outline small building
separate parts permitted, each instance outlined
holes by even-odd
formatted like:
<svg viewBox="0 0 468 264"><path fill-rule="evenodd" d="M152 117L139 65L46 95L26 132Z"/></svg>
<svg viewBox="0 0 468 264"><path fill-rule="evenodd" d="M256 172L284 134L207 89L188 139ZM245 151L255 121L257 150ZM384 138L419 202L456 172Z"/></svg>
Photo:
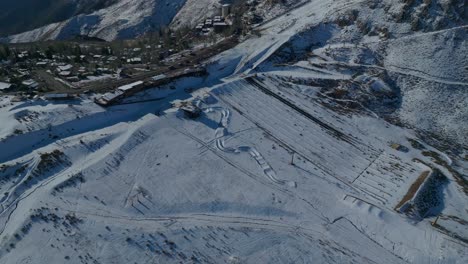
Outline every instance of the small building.
<svg viewBox="0 0 468 264"><path fill-rule="evenodd" d="M229 25L226 22L222 21L221 22L217 22L213 23L213 27L216 33L217 31L217 33L221 32L227 28L228 28Z"/></svg>
<svg viewBox="0 0 468 264"><path fill-rule="evenodd" d="M249 25L258 24L262 22L263 22L263 18L257 14L256 14L252 12L247 12L247 13L243 15L242 19L244 22L245 23Z"/></svg>
<svg viewBox="0 0 468 264"><path fill-rule="evenodd" d="M226 17L230 14L231 6L230 4L223 4L221 7L221 16L225 18Z"/></svg>
<svg viewBox="0 0 468 264"><path fill-rule="evenodd" d="M104 67L99 67L98 69L97 67L97 72L103 74L108 74L112 73L112 70L108 68Z"/></svg>
<svg viewBox="0 0 468 264"><path fill-rule="evenodd" d="M119 87L118 90L123 91L121 92L127 93L131 91L131 90L136 88L144 84L144 82L142 81L138 81L136 82Z"/></svg>
<svg viewBox="0 0 468 264"><path fill-rule="evenodd" d="M44 61L40 61L36 63L36 66L40 67L44 67L48 65L48 63Z"/></svg>
<svg viewBox="0 0 468 264"><path fill-rule="evenodd" d="M101 98L96 98L95 101L98 104L102 106L108 106L114 103L124 96L124 92L123 92L119 90L115 90L117 91L109 92L107 93L100 97Z"/></svg>
<svg viewBox="0 0 468 264"><path fill-rule="evenodd" d="M66 65L58 66L57 69L59 72L64 71L68 71L72 69L74 67L70 64L68 64Z"/></svg>
<svg viewBox="0 0 468 264"><path fill-rule="evenodd" d="M155 76L151 78L153 81L156 81L164 79L167 77L165 74L162 74Z"/></svg>
<svg viewBox="0 0 468 264"><path fill-rule="evenodd" d="M31 89L36 89L39 85L35 80L31 79L27 80L26 80L22 82L22 84Z"/></svg>
<svg viewBox="0 0 468 264"><path fill-rule="evenodd" d="M12 84L3 82L0 82L0 91L4 91L3 92L7 91L12 88Z"/></svg>
<svg viewBox="0 0 468 264"><path fill-rule="evenodd" d="M180 108L184 113L186 117L193 119L197 118L201 115L201 111L202 112L200 108L190 103L191 104L183 104Z"/></svg>
<svg viewBox="0 0 468 264"><path fill-rule="evenodd" d="M127 59L127 63L137 64L142 63L142 59L138 57L133 58Z"/></svg>
<svg viewBox="0 0 468 264"><path fill-rule="evenodd" d="M59 75L65 77L66 77L71 75L71 72L69 71L63 71L59 72Z"/></svg>
<svg viewBox="0 0 468 264"><path fill-rule="evenodd" d="M112 92L109 92L105 94L100 97L95 99L95 103L96 103L102 106L109 106L116 103L120 100L126 96L131 95L137 92L141 91L141 90L144 86L144 82L142 81L138 81L136 82L121 86Z"/></svg>
<svg viewBox="0 0 468 264"><path fill-rule="evenodd" d="M17 55L18 58L27 58L29 55L30 54L26 51L24 51Z"/></svg>

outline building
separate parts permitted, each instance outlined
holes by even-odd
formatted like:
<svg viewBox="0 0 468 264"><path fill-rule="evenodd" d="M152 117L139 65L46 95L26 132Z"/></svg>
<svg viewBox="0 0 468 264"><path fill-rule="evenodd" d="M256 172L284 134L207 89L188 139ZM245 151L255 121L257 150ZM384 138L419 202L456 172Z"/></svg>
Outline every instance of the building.
<svg viewBox="0 0 468 264"><path fill-rule="evenodd" d="M44 67L48 65L48 62L44 61L40 61L36 63L36 66L40 67Z"/></svg>
<svg viewBox="0 0 468 264"><path fill-rule="evenodd" d="M144 84L144 82L142 81L138 81L136 82L119 87L118 90L119 90L125 93L128 93L135 89L139 89L137 88Z"/></svg>
<svg viewBox="0 0 468 264"><path fill-rule="evenodd" d="M6 91L10 89L11 89L12 85L13 84L2 82L0 82L0 91Z"/></svg>
<svg viewBox="0 0 468 264"><path fill-rule="evenodd" d="M58 65L57 69L59 72L64 71L69 71L74 67L70 64L65 65L59 66Z"/></svg>
<svg viewBox="0 0 468 264"><path fill-rule="evenodd" d="M95 99L95 103L96 103L102 106L108 106L114 103L123 97L124 94L125 93L119 90L115 90L117 91L109 92L100 97Z"/></svg>
<svg viewBox="0 0 468 264"><path fill-rule="evenodd" d="M223 4L221 7L221 16L225 18L226 17L230 14L231 6L230 4Z"/></svg>
<svg viewBox="0 0 468 264"><path fill-rule="evenodd" d="M211 19L207 19L205 22L205 26L210 27L212 26L213 22L213 20Z"/></svg>
<svg viewBox="0 0 468 264"><path fill-rule="evenodd" d="M65 77L66 77L71 75L71 72L69 71L63 71L59 72L59 75Z"/></svg>
<svg viewBox="0 0 468 264"><path fill-rule="evenodd" d="M194 105L190 103L191 104L182 104L180 107L180 108L184 113L186 117L193 119L198 118L201 114L201 109Z"/></svg>
<svg viewBox="0 0 468 264"><path fill-rule="evenodd" d="M138 81L129 84L118 87L115 91L111 92L109 92L100 97L95 99L96 103L102 106L108 106L114 104L126 96L128 96L136 93L142 90L145 86L143 81Z"/></svg>
<svg viewBox="0 0 468 264"><path fill-rule="evenodd" d="M162 74L155 76L151 78L153 81L156 81L164 79L167 77L165 74Z"/></svg>
<svg viewBox="0 0 468 264"><path fill-rule="evenodd" d="M107 93L102 96L95 99L94 101L98 104L102 106L109 106L118 103L122 99L129 96L133 95L146 89L155 88L164 84L174 81L179 78L193 76L202 76L207 73L205 68L201 67L197 67L195 68L190 68L182 70L174 71L170 73L157 75L150 78L144 80L138 81L125 85L119 87L112 92ZM194 110L196 113L196 109L188 110L190 111Z"/></svg>
<svg viewBox="0 0 468 264"><path fill-rule="evenodd" d="M25 58L29 57L29 55L28 51L24 51L17 55L18 58Z"/></svg>
<svg viewBox="0 0 468 264"><path fill-rule="evenodd" d="M142 63L142 59L138 57L133 58L127 59L127 63L137 64Z"/></svg>
<svg viewBox="0 0 468 264"><path fill-rule="evenodd" d="M22 82L22 84L31 89L36 89L39 85L35 80L31 79L27 80L26 80Z"/></svg>
<svg viewBox="0 0 468 264"><path fill-rule="evenodd" d="M195 28L197 30L201 31L204 27L204 23L202 23L198 24Z"/></svg>
<svg viewBox="0 0 468 264"><path fill-rule="evenodd" d="M229 25L226 22L222 21L221 22L217 22L213 23L213 27L216 33L217 31L217 33L221 32L227 28L228 28Z"/></svg>
<svg viewBox="0 0 468 264"><path fill-rule="evenodd" d="M108 68L104 67L98 67L96 71L101 74L108 74L112 73L112 70Z"/></svg>

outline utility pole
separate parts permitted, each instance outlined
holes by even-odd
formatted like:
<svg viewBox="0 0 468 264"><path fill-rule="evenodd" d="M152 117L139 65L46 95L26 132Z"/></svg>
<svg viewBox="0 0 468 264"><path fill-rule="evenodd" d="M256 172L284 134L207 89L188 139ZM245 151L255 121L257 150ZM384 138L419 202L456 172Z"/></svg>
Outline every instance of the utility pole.
<svg viewBox="0 0 468 264"><path fill-rule="evenodd" d="M294 166L295 164L294 165L294 160L295 152L293 152L292 155L290 164Z"/></svg>

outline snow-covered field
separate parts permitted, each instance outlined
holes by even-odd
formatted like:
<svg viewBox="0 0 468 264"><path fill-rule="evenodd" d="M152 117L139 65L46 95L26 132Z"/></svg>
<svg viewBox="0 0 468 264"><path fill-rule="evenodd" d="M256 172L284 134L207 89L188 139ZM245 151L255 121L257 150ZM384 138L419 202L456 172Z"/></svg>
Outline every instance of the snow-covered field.
<svg viewBox="0 0 468 264"><path fill-rule="evenodd" d="M186 79L130 97L122 104L103 109L86 97L63 103L52 103L44 101L12 102L12 97L0 98L0 263L468 263L467 163L466 158L467 104L466 79L463 74L466 27L447 29L433 33L404 33L405 22L396 28L393 38L384 39L359 33L352 24L342 28L331 22L349 9L367 10L367 1L331 1L317 0L261 26L261 36L248 38L238 46L210 60L208 78ZM175 106L189 101L201 109L201 116L192 120ZM448 138L440 141L466 147L437 149L441 145L431 146L429 133ZM425 38L440 46L425 49L426 53L413 50L418 46L426 45ZM436 63L426 56L445 53ZM447 118L434 119L437 113L447 113ZM431 127L426 126L424 120L433 120ZM456 103L443 103L451 97ZM413 61L402 59L413 55Z"/></svg>

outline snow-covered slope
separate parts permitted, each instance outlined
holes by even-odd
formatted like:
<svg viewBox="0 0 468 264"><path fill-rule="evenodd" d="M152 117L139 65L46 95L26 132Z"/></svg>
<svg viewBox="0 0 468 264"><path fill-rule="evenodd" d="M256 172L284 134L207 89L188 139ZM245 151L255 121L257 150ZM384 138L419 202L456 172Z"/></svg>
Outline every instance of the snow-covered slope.
<svg viewBox="0 0 468 264"><path fill-rule="evenodd" d="M441 4L436 1L430 5L430 15L420 22L423 26L417 30L411 28L411 22L398 21L390 14L395 0L386 0L378 3L374 1L358 1L314 2L278 18L274 22L262 26L263 34L260 38L253 37L241 44L236 48L223 55L223 64L227 60L236 67L233 73L252 73L256 71L287 71L292 67L307 72L305 76L318 76L318 81L323 78L323 72L333 72L340 75L345 73L351 78L362 80L363 76L379 75L386 87L391 90L391 98L385 98L384 94L366 94L363 85L349 81L326 86L323 91L331 93L337 90L346 89L351 93L340 99L358 99L362 103L371 107L376 99L375 111L380 112L382 117L401 122L406 125L465 146L468 139L465 133L468 113L467 103L468 49L466 32L468 28L463 19L457 18L457 12L445 13L444 19L438 19L444 12ZM444 24L431 31L433 21L443 20ZM391 107L384 107L383 101L390 103ZM452 1L453 6L459 5L460 1ZM402 10L411 10L409 6ZM288 71L284 75L289 76Z"/></svg>
<svg viewBox="0 0 468 264"><path fill-rule="evenodd" d="M466 148L438 150L426 142L428 131L445 138L443 142L463 145L463 133L456 137L455 128L467 131L466 105L442 104L456 90L456 100L463 102L467 97L464 70L456 67L464 64L465 27L456 24L430 32L415 32L408 28L409 23L378 20L384 16L373 14L386 10L381 6L369 6L369 1L315 0L261 26L259 37L254 36L209 61L207 78L185 79L134 96L147 100L103 109L86 97L62 104L39 101L14 103L9 96L0 99L0 192L0 263L385 263L468 263L467 156ZM359 18L394 26L388 38L361 32L355 22L344 26L336 19L354 9L361 10ZM200 117L191 120L175 107L181 100L191 102L203 111ZM420 121L432 118L436 112L450 113L452 119L437 119L432 123L446 126L445 132L427 127ZM424 39L429 39L440 48L416 50L427 45ZM438 57L437 63L426 54ZM437 91L433 98L427 91Z"/></svg>
<svg viewBox="0 0 468 264"><path fill-rule="evenodd" d="M80 35L95 37L110 41L111 40L136 37L148 32L156 30L163 26L169 26L176 29L185 26L192 27L204 19L216 15L221 4L233 1L211 0L131 0L116 0L116 4L110 6L89 14L84 14L72 17L62 22L50 24L36 29L4 38L2 41L15 43L40 41L47 40L59 40L68 39ZM258 7L257 13L266 19L270 19L279 14L283 13L292 6L307 1L303 0L274 1L262 0L255 2Z"/></svg>
<svg viewBox="0 0 468 264"><path fill-rule="evenodd" d="M76 16L62 22L56 23L27 32L11 36L7 39L11 42L27 42L52 39L65 39L73 37L77 35L86 35L96 37L107 40L112 40L118 38L129 38L137 36L149 31L157 29L161 26L168 25L184 4L186 0L121 0L109 7L102 9L90 14Z"/></svg>
<svg viewBox="0 0 468 264"><path fill-rule="evenodd" d="M4 37L5 36L16 34L30 30L56 22L62 21L76 15L89 13L109 6L117 2L119 0L57 0L53 1L19 0L13 1L0 1L0 36Z"/></svg>
<svg viewBox="0 0 468 264"><path fill-rule="evenodd" d="M189 26L193 27L194 26L205 18L215 15L217 11L217 6L218 8L220 0L187 0L185 4L174 18L171 23L171 27L176 28L183 26Z"/></svg>

